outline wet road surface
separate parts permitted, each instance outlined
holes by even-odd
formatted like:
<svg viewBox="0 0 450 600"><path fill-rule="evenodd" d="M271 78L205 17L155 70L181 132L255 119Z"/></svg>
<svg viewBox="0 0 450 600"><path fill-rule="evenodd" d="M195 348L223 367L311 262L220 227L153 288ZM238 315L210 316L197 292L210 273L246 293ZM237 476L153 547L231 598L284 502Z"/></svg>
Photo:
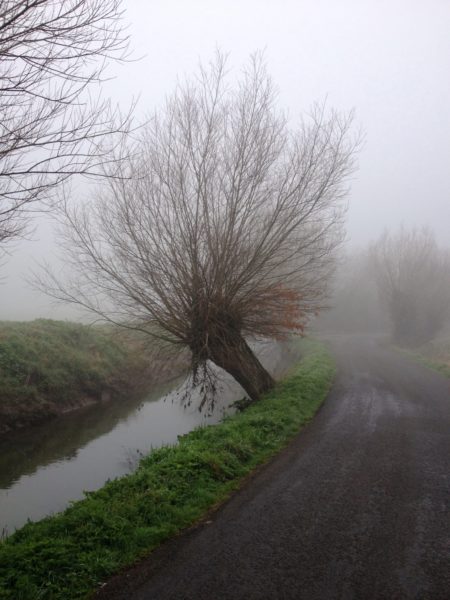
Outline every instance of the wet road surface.
<svg viewBox="0 0 450 600"><path fill-rule="evenodd" d="M144 562L111 581L98 598L141 600L248 600L252 599L309 600L450 600L450 382L442 376L412 362L374 340L354 336L334 339L331 343L338 365L338 377L330 395L316 417L282 453L250 479L241 490L206 522L163 546Z"/></svg>

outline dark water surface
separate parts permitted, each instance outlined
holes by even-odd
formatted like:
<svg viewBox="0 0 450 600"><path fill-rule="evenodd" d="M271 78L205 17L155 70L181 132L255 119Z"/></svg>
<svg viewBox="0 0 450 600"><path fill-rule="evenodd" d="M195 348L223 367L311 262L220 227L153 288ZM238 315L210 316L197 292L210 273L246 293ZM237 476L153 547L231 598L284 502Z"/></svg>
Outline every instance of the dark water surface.
<svg viewBox="0 0 450 600"><path fill-rule="evenodd" d="M191 405L186 407L181 399L180 388L183 380L155 388L146 398L114 401L85 408L60 417L46 424L11 434L0 440L0 533L9 534L29 520L37 520L47 515L63 510L70 502L83 497L83 491L90 491L100 488L106 481L128 473L136 468L141 453L146 453L152 448L176 442L177 436L188 432L200 425L219 422L226 412L230 412L230 405L243 395L241 388L227 378L223 378L214 413L210 415L198 411L198 398L193 397ZM286 362L286 352L278 346L269 346L263 354L262 361L273 371L279 371Z"/></svg>
<svg viewBox="0 0 450 600"><path fill-rule="evenodd" d="M178 435L186 433L200 424L218 422L224 413L217 409L211 417L201 413L195 406L185 408L178 394L169 390L174 385L157 387L143 400L114 401L81 409L56 419L47 424L16 433L0 442L0 531L6 529L9 534L29 519L36 520L65 508L71 500L82 498L84 490L95 490L102 486L105 481L128 473L136 467L141 453L146 453L153 447L176 442Z"/></svg>

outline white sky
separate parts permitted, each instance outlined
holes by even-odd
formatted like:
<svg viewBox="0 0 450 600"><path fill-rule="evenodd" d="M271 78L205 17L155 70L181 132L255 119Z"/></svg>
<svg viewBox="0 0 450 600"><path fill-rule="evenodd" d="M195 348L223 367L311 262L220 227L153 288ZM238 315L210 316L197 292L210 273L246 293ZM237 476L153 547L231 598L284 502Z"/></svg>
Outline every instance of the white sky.
<svg viewBox="0 0 450 600"><path fill-rule="evenodd" d="M365 130L366 142L359 159L360 168L354 179L349 197L348 234L351 245L361 245L378 236L384 228L404 225L429 225L435 230L440 242L449 246L450 230L450 2L446 0L255 0L163 0L124 0L130 25L131 43L135 56L143 56L142 60L111 70L117 77L104 86L106 92L125 105L133 95L140 95L138 114L153 110L173 88L176 78L194 72L200 60L208 62L217 47L228 53L230 67L239 69L253 51L264 48L269 70L280 92L280 105L288 109L293 119L315 101L327 97L329 106L347 110L355 107L357 121ZM51 261L56 251L49 222L41 218L32 240L18 243L12 256L2 268L0 319L25 319L40 316L59 318L72 315L70 309L52 307L46 298L28 288L22 279L35 260L45 257Z"/></svg>

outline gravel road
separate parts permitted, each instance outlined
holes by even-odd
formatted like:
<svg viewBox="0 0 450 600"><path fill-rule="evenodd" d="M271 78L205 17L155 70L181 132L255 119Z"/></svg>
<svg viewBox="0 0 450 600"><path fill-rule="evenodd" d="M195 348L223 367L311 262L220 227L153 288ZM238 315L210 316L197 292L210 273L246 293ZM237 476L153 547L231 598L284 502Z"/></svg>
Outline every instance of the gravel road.
<svg viewBox="0 0 450 600"><path fill-rule="evenodd" d="M278 457L256 473L237 494L205 522L163 546L140 565L111 580L97 597L113 600L248 600L252 599L307 600L450 600L450 383L445 378L416 364L373 339L353 336L333 338L330 343L338 364L338 377L329 397L316 417Z"/></svg>

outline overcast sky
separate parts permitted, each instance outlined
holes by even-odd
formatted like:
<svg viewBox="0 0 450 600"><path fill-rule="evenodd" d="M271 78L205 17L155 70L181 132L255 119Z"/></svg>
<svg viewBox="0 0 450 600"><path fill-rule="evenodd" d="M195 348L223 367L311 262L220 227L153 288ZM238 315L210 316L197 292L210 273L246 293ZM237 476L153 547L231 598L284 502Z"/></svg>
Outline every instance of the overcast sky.
<svg viewBox="0 0 450 600"><path fill-rule="evenodd" d="M116 78L104 86L106 92L126 106L132 96L140 95L138 112L143 115L157 106L172 89L177 78L194 72L200 60L208 62L217 47L229 54L229 66L238 70L253 51L264 49L269 70L279 90L280 105L288 109L292 119L308 109L313 102L327 97L329 105L344 110L355 108L357 121L365 131L366 141L359 158L359 169L352 183L347 224L349 243L355 246L362 245L378 236L386 226L430 225L442 244L450 245L450 4L447 0L297 0L293 1L251 0L124 0L133 53L142 60L109 71ZM2 268L0 319L26 319L41 316L60 318L73 315L70 310L52 307L46 299L28 288L23 279L35 260L45 257L51 261L56 251L51 224L45 219L41 219L32 239L16 245L12 256Z"/></svg>

